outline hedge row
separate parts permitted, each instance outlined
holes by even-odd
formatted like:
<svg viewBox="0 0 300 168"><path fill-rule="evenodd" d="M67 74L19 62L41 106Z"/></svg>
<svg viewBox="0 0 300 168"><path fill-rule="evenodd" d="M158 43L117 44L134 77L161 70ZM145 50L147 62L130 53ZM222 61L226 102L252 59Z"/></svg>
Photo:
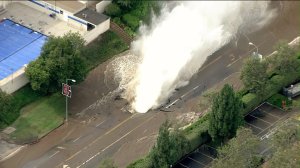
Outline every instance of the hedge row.
<svg viewBox="0 0 300 168"><path fill-rule="evenodd" d="M243 114L246 114L252 110L264 101L268 99L272 96L279 92L282 88L287 86L292 83L294 83L300 79L300 73L296 73L294 74L288 74L284 76L278 75L276 75L271 78L269 83L266 89L268 94L262 97L260 97L253 93L249 93L245 94L242 98L243 104L244 102L244 107Z"/></svg>

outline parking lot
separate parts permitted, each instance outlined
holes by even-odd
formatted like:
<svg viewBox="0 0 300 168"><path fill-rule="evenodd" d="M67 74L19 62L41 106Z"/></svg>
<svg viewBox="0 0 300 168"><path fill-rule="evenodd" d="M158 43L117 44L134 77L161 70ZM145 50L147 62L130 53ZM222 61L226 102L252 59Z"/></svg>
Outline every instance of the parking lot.
<svg viewBox="0 0 300 168"><path fill-rule="evenodd" d="M272 131L273 130L274 130L277 123L283 120L284 120L288 113L279 108L274 106L267 103L265 103L260 106L248 114L245 118L246 123L246 127L251 128L254 134L261 138L261 140L268 137Z"/></svg>
<svg viewBox="0 0 300 168"><path fill-rule="evenodd" d="M264 103L251 112L246 115L245 118L246 123L245 126L252 129L253 133L258 136L262 140L268 138L275 130L278 123L286 120L288 113L279 108L274 106L267 103ZM200 168L209 167L213 159L217 157L217 153L216 149L207 145L203 145L197 149L184 158L178 163L173 167L178 168ZM262 145L262 152L266 152L269 149L268 146Z"/></svg>
<svg viewBox="0 0 300 168"><path fill-rule="evenodd" d="M216 149L210 146L207 145L203 145L200 147L182 160L181 162L176 165L175 164L175 168L200 168L209 167L210 164L217 155L217 153Z"/></svg>

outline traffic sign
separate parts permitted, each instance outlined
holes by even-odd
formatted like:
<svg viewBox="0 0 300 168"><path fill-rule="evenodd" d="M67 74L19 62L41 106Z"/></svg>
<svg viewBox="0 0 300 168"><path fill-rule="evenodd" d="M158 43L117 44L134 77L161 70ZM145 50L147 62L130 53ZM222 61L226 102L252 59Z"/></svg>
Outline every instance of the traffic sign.
<svg viewBox="0 0 300 168"><path fill-rule="evenodd" d="M71 92L72 94L71 90L71 86L68 85L64 83L62 83L62 93L63 95L68 97L71 98Z"/></svg>

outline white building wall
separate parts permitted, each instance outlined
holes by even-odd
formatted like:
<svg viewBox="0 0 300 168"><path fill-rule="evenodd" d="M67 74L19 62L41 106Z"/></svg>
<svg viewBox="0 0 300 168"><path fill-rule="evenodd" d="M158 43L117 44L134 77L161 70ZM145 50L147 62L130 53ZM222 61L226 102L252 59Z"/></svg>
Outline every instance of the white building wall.
<svg viewBox="0 0 300 168"><path fill-rule="evenodd" d="M11 75L6 78L1 80L0 83L0 89L5 92L10 94L16 91L27 84L29 81L25 75L24 70L26 68L23 68L21 69L13 74L14 75Z"/></svg>
<svg viewBox="0 0 300 168"><path fill-rule="evenodd" d="M96 4L96 11L99 13L103 13L106 6L107 6L113 1L111 0L104 0Z"/></svg>
<svg viewBox="0 0 300 168"><path fill-rule="evenodd" d="M85 35L84 38L86 42L86 44L90 43L91 42L95 39L101 34L108 30L110 27L110 18L108 19L97 26L92 30Z"/></svg>

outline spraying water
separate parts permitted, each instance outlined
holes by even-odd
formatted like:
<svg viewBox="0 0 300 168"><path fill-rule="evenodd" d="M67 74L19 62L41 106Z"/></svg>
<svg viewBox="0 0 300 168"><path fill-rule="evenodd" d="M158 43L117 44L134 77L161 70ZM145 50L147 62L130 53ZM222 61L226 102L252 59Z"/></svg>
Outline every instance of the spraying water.
<svg viewBox="0 0 300 168"><path fill-rule="evenodd" d="M127 73L126 85L122 84L122 86L125 90L123 97L127 99L131 104L132 108L137 112L144 113L151 109L157 108L166 101L171 94L178 88L188 84L189 80L203 64L208 57L221 47L226 44L239 33L246 33L257 30L269 22L274 15L276 11L268 9L269 2L261 1L256 2L244 1L240 2L236 1L223 1L211 2L197 1L189 2L184 1L180 2L171 2L172 6L167 4L163 7L161 16L153 19L153 24L148 27L144 26L140 27L141 35L137 40L132 43L132 49L133 55L138 55L140 60L134 71L134 75L129 78Z"/></svg>

